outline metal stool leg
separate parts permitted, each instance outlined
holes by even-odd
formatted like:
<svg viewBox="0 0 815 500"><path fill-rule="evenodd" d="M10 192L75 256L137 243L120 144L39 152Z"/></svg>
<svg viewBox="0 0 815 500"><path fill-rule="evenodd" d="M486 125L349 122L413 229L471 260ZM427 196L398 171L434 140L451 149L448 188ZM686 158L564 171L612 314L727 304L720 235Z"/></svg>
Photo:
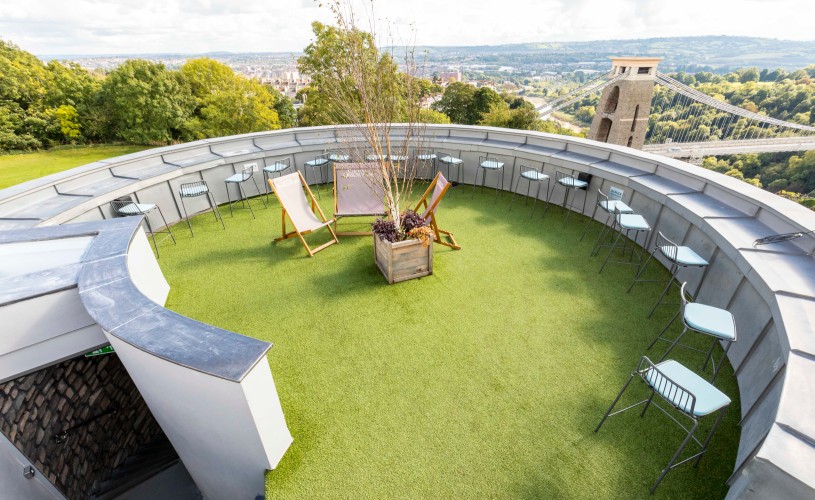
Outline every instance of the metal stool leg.
<svg viewBox="0 0 815 500"><path fill-rule="evenodd" d="M164 217L160 207L157 205L156 207L164 224L164 226L168 234L171 238L172 239L174 244L176 244L176 241L172 232Z"/></svg>
<svg viewBox="0 0 815 500"><path fill-rule="evenodd" d="M152 229L147 213L144 213L144 221L146 225L152 239L156 253L157 259L160 256L154 231Z"/></svg>
<svg viewBox="0 0 815 500"><path fill-rule="evenodd" d="M191 237L194 237L194 233L192 227L191 222L187 213L184 201L184 197L183 196L181 197L182 207L184 211L184 215L189 227L191 233Z"/></svg>
<svg viewBox="0 0 815 500"><path fill-rule="evenodd" d="M254 219L256 218L250 202L248 196L247 196L243 187L243 183L241 182L242 183L238 183L239 191L243 197L243 200L247 203L253 218Z"/></svg>
<svg viewBox="0 0 815 500"><path fill-rule="evenodd" d="M678 272L680 266L673 264L670 271L671 275L666 286L663 290L658 299L651 309L647 317L651 318L656 309L660 304L664 297L666 296L674 282L676 276Z"/></svg>
<svg viewBox="0 0 815 500"><path fill-rule="evenodd" d="M262 194L260 191L259 187L256 182L253 176L252 179L258 193L259 198L260 198L264 208L267 208L266 203L263 199Z"/></svg>
<svg viewBox="0 0 815 500"><path fill-rule="evenodd" d="M583 233L582 233L579 241L582 241L586 234L588 230L588 228L590 224L594 219L598 206L596 203L594 209L590 218L586 221Z"/></svg>
<svg viewBox="0 0 815 500"><path fill-rule="evenodd" d="M216 221L220 220L223 230L225 227L223 220L222 214L221 214L217 204L215 201L214 197L211 192L207 192L207 199L213 212L214 217L215 215Z"/></svg>
<svg viewBox="0 0 815 500"><path fill-rule="evenodd" d="M234 217L233 209L231 200L231 196L229 190L229 183L225 183L226 193L227 191L228 200L230 211L231 218L232 217Z"/></svg>
<svg viewBox="0 0 815 500"><path fill-rule="evenodd" d="M511 211L513 206L514 200L517 194L517 189L518 189L521 178L521 176L519 176L515 184L515 188L512 195L508 211ZM529 191L528 187L527 198L528 198ZM528 185L531 186L531 180Z"/></svg>

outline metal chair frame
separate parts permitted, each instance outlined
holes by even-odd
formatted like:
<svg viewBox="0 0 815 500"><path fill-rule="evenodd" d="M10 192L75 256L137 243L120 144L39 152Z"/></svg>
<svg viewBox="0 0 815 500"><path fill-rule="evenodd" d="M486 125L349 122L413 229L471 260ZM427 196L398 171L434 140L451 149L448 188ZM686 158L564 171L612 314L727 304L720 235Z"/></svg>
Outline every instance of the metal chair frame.
<svg viewBox="0 0 815 500"><path fill-rule="evenodd" d="M546 193L547 193L546 205L543 212L542 217L545 215L550 203L548 198L551 185L551 176L542 173L544 168L543 164L540 170L522 164L518 166L520 171L514 188L509 207L509 211L511 211L516 196L520 181L523 179L528 181L528 187L525 200L523 205L527 204L530 193L532 183L537 182L538 186L530 215L531 218L534 213L535 207L538 200L541 188L544 181L546 181L547 185ZM524 176L524 172L535 172L541 176L536 175L534 180L530 177Z"/></svg>
<svg viewBox="0 0 815 500"><path fill-rule="evenodd" d="M590 186L590 176L585 187L579 187L575 185L575 181L582 180L574 176L574 169L570 175L560 170L556 170L556 183L552 187L547 199L551 199L551 195L557 185L564 187L564 196L561 209L565 211L565 217L562 224L565 226L572 211L571 206L571 203L567 209L567 203L570 191L574 191L575 193L572 198L572 204L574 203L574 199L577 190L583 190L587 193ZM581 214L585 214L586 195L584 197Z"/></svg>
<svg viewBox="0 0 815 500"><path fill-rule="evenodd" d="M581 242L588 232L590 226L595 217L598 207L607 213L607 217L600 232L600 235L595 243L595 249L600 241L603 233L608 227L608 223L613 215L612 203L617 201L621 202L625 192L621 189L613 186L608 189L608 194L602 192L602 190L598 190L598 199L596 204L590 217L586 220L583 233L581 235L580 240ZM632 209L626 205L627 210L621 210L622 213L634 213ZM593 248L592 254L595 253Z"/></svg>
<svg viewBox="0 0 815 500"><path fill-rule="evenodd" d="M598 273L602 272L607 263L618 263L636 265L640 267L645 249L648 239L647 234L651 232L650 224L648 228L625 227L622 223L622 215L638 215L636 214L624 214L615 206L614 215L614 221L611 227L611 231L618 228L618 234L610 246L609 251ZM622 256L624 260L628 244L628 234L632 231L636 231L632 242L631 252L628 261L622 260L609 260L612 254L617 246L620 239L623 237L625 230L625 237L623 241ZM637 251L638 240L640 231L646 233L646 237L640 250ZM638 255L638 262L633 262L634 253Z"/></svg>
<svg viewBox="0 0 815 500"><path fill-rule="evenodd" d="M233 204L229 190L229 185L234 184L238 185L240 201L247 204L249 208L253 218L256 218L249 199L243 186L244 183L251 180L256 187L256 190L265 209L266 204L262 197L262 194L254 178L254 173L258 166L257 162L251 162L243 165L242 171L228 178L224 181L230 210L230 215L234 218ZM237 174L241 177L236 178Z"/></svg>
<svg viewBox="0 0 815 500"><path fill-rule="evenodd" d="M702 442L694 435L699 426L699 419L695 414L696 396L664 374L647 356L643 356L635 370L630 376L593 432L597 433L608 417L613 416L644 404L640 417L644 416L647 410L652 404L687 433L685 437L651 488L649 493L653 494L668 472L677 467L695 459L694 467L697 467L711 440L727 411L730 402L712 411L707 415L717 414L715 422ZM650 391L649 397L612 413L614 408L631 382L635 377L639 377L648 387ZM692 440L699 448L698 452L677 462L680 456L686 447ZM688 419L692 425L688 428L667 410L671 408ZM667 404L668 408L663 408L653 397L658 394L663 402ZM673 400L667 398L662 394L668 394ZM647 380L650 374L651 381Z"/></svg>
<svg viewBox="0 0 815 500"><path fill-rule="evenodd" d="M171 238L175 245L176 241L166 220L160 207L156 204L144 204L135 202L128 195L127 199L122 199L112 200L110 203L111 208L115 214L122 217L141 215L147 227L148 232L152 238L157 257L159 257L158 243L155 236L156 232L163 233L167 233L159 241L164 241L167 237ZM154 231L150 222L148 214L156 209L162 219L164 230ZM146 205L148 209L142 209Z"/></svg>
<svg viewBox="0 0 815 500"><path fill-rule="evenodd" d="M660 340L671 344L659 360L659 362L663 361L675 347L680 347L697 352L706 353L706 357L701 371L705 371L709 361L713 366L713 374L709 383L714 383L723 362L731 346L737 339L737 332L735 321L733 325L734 337L732 340L723 339L709 333L696 329L687 323L685 315L685 310L688 303L693 302L686 289L687 282L683 282L680 291L680 308L672 318L648 346L648 351ZM704 350L679 342L688 330L713 337L709 350ZM684 328L680 335L673 340L666 339L662 336L669 328L677 318L681 316ZM718 341L726 341L727 343L717 364L713 356L713 352Z"/></svg>
<svg viewBox="0 0 815 500"><path fill-rule="evenodd" d="M660 304L665 305L676 305L676 303L670 303L662 304L662 301L669 291L673 283L680 285L676 278L680 268L691 267L699 267L703 268L707 266L707 262L703 265L691 266L693 265L680 264L677 260L680 246L669 239L660 231L657 233L655 245L648 258L638 271L628 289L629 293L636 283L667 283L656 302L651 309L647 317L652 317L656 309ZM670 277L668 280L647 280L639 279L642 273L654 256L658 250L671 264L669 269Z"/></svg>
<svg viewBox="0 0 815 500"><path fill-rule="evenodd" d="M464 164L463 160L443 151L437 151L436 154L439 162L447 166L447 173L446 178L452 182L450 171L452 167L456 168L457 175L455 180L456 184L460 184L461 180L462 170Z"/></svg>
<svg viewBox="0 0 815 500"><path fill-rule="evenodd" d="M202 180L189 183L184 183L179 186L179 195L181 199L184 216L188 224L192 238L194 234L184 201L184 198L191 198L205 195L217 222L219 219L224 230L225 227L222 216L213 196L207 185L206 181Z"/></svg>
<svg viewBox="0 0 815 500"><path fill-rule="evenodd" d="M429 162L431 163L432 174L434 178L437 171L437 156L432 149L422 148L417 148L414 152L414 159L419 162L425 165Z"/></svg>
<svg viewBox="0 0 815 500"><path fill-rule="evenodd" d="M268 180L276 174L278 177L283 175L283 172L292 168L291 157L286 157L281 159L275 160L270 164L266 165L263 169L266 199L267 201L271 190ZM276 166L276 168L271 168ZM284 168L279 168L284 166Z"/></svg>
<svg viewBox="0 0 815 500"><path fill-rule="evenodd" d="M500 188L502 192L504 188L504 163L497 160L497 158L488 156L479 156L478 163L478 167L475 173L474 182L472 188L472 198L475 194L475 188L478 184L478 173L483 170L480 192L483 192L487 173L487 171L493 171L500 175ZM496 180L494 203L497 202L499 191L498 183Z"/></svg>
<svg viewBox="0 0 815 500"><path fill-rule="evenodd" d="M308 169L315 170L315 169L319 171L320 181L316 182L317 171L314 174L314 180L317 185L318 198L321 199L321 185L325 183L324 167L331 164L330 153L324 153L319 155L316 155L314 159L304 163L305 180L308 184Z"/></svg>

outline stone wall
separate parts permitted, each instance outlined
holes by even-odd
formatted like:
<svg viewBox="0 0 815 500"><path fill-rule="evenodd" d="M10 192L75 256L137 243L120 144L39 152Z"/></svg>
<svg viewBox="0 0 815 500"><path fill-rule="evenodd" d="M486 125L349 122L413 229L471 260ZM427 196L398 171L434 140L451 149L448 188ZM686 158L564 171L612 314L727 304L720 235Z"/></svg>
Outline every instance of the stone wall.
<svg viewBox="0 0 815 500"><path fill-rule="evenodd" d="M123 464L129 455L140 447L164 435L116 354L109 354L90 358L78 357L4 383L0 385L0 430L35 466L38 470L68 498L86 498L96 493L115 468ZM72 430L58 443L56 435L100 415L104 415Z"/></svg>

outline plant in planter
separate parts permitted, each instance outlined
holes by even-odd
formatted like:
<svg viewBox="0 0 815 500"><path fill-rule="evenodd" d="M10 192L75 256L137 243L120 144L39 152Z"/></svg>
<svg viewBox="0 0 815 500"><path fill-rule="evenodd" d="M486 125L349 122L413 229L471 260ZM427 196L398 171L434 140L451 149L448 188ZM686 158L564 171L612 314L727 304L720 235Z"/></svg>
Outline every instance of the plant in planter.
<svg viewBox="0 0 815 500"><path fill-rule="evenodd" d="M372 2L361 17L370 22L367 31L359 27L351 0L333 0L327 4L334 16L335 26L313 23L316 39L305 50L298 62L300 71L310 76L312 81L303 110L304 123L309 125L330 124L350 124L348 128L340 129L339 148L354 161L376 164L375 174L365 178L372 191L382 198L386 219L375 223L374 232L384 236L374 236L375 247L382 249L383 242L389 244L396 253L388 257L383 249L376 261L390 282L394 282L392 271L384 270L382 263L403 260L392 256L406 253L405 248L414 245L409 240L415 240L428 259L433 259L425 222L416 214L406 210L418 170L424 164L410 153L423 146L425 123L421 103L427 84L421 80L414 56L414 48L407 44L397 44L391 38L387 40L388 51L379 51ZM426 275L432 271L432 262L414 266ZM394 52L398 46L404 47L404 54L398 66Z"/></svg>
<svg viewBox="0 0 815 500"><path fill-rule="evenodd" d="M374 254L376 264L387 280L389 284L425 276L432 274L432 249L433 233L426 220L409 209L400 215L400 227L391 219L379 219L373 224Z"/></svg>

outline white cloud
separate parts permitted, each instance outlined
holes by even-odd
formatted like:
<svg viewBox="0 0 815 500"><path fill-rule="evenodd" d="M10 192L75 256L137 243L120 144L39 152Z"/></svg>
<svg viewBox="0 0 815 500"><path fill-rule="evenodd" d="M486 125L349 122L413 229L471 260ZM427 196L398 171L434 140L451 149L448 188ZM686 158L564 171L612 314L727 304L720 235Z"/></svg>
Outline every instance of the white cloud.
<svg viewBox="0 0 815 500"><path fill-rule="evenodd" d="M375 6L380 34L388 22L398 43L413 36L411 25L415 25L416 43L430 45L489 45L524 42L594 40L696 35L742 35L802 40L814 38L809 24L810 0L679 0L670 2L655 0L507 0L500 2L477 0L377 0ZM302 50L311 38L310 24L313 20L330 21L330 12L313 1L215 0L36 0L4 0L0 5L0 36L38 54L80 54L165 52L192 53L215 51L252 52L276 51L285 52Z"/></svg>

